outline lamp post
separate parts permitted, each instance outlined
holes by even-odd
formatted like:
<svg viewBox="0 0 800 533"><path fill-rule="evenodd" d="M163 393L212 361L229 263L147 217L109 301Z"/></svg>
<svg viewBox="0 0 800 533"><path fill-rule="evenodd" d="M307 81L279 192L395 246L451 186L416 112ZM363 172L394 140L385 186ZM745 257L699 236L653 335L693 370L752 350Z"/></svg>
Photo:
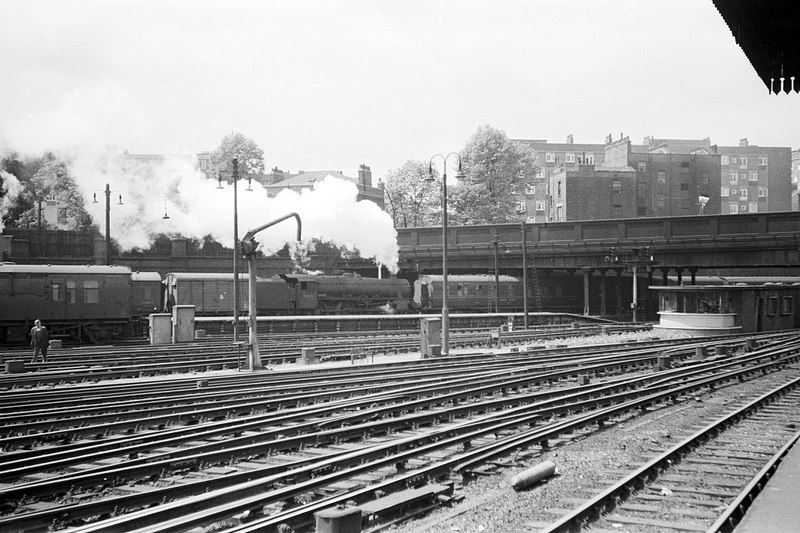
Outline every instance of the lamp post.
<svg viewBox="0 0 800 533"><path fill-rule="evenodd" d="M238 175L238 158L233 158L232 163L233 199L233 234L234 238L233 257L233 302L234 320L233 324L234 334L234 342L239 342L239 304L240 300L239 293L239 255L240 251L238 248L238 195L237 187ZM217 189L223 189L221 171L218 177L218 185ZM248 183L248 191L253 191L249 183Z"/></svg>
<svg viewBox="0 0 800 533"><path fill-rule="evenodd" d="M106 204L105 211L105 240L104 261L105 265L110 265L110 200L111 194L110 185L107 183L105 187ZM93 193L93 203L98 203L96 193ZM123 205L122 196L120 193L119 198L118 205Z"/></svg>
<svg viewBox="0 0 800 533"><path fill-rule="evenodd" d="M433 168L433 162L437 157L441 158L443 163L442 188L442 259L443 286L442 293L443 300L442 305L442 344L441 355L445 356L449 355L449 320L448 297L448 273L447 262L448 246L447 235L447 162L450 157L454 155L458 163L458 171L457 178L462 180L463 176L461 159L459 153L451 152L445 156L441 154L435 154L431 159L429 163L429 170L428 181L434 181Z"/></svg>

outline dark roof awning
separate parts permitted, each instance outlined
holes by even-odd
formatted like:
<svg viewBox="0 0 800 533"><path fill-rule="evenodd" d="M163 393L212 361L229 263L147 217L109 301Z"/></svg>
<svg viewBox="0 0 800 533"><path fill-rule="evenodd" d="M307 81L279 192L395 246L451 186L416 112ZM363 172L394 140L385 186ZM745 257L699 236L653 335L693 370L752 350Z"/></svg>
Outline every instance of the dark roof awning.
<svg viewBox="0 0 800 533"><path fill-rule="evenodd" d="M776 0L713 0L715 6L727 24L737 42L764 83L772 94L795 92L800 92L800 7L796 1Z"/></svg>

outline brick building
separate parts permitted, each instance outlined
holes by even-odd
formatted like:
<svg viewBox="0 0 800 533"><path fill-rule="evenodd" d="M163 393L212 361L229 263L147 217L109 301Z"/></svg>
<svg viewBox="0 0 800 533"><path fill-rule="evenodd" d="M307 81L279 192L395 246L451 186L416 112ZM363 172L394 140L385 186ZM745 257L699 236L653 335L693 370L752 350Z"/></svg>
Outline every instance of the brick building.
<svg viewBox="0 0 800 533"><path fill-rule="evenodd" d="M798 198L792 182L800 171L800 158L795 150L795 162L790 148L753 146L744 139L735 147L712 145L710 139L660 139L646 137L642 145L635 145L622 135L614 142L609 134L603 144L574 144L570 135L565 144L552 144L542 140L516 140L531 146L535 151L542 169L525 191L517 191L517 209L521 218L535 222L652 216L656 217L707 214L725 214L790 210Z"/></svg>
<svg viewBox="0 0 800 533"><path fill-rule="evenodd" d="M554 173L563 170L577 170L580 165L599 165L603 163L605 144L575 144L572 135L568 135L565 143L549 143L545 140L528 140L516 139L512 141L530 146L536 153L540 170L528 183L524 190L517 190L516 210L522 220L530 222L548 222L548 185Z"/></svg>
<svg viewBox="0 0 800 533"><path fill-rule="evenodd" d="M761 147L749 144L748 140L744 137L737 146L723 146L711 145L706 138L703 144L696 144L694 151L703 150L720 155L719 188L715 191L711 191L710 203L718 201L720 208L712 212L723 214L735 214L753 212L787 211L792 209L791 200L792 190L791 147ZM652 152L657 146L667 150L671 153L682 153L694 149L685 141L646 139L645 142Z"/></svg>

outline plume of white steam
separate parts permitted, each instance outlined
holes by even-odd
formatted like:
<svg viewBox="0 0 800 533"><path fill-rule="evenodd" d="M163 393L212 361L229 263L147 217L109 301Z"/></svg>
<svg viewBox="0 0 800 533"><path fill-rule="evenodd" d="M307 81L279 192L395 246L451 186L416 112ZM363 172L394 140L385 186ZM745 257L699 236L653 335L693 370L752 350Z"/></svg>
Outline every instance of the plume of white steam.
<svg viewBox="0 0 800 533"><path fill-rule="evenodd" d="M1 170L0 171L0 197L0 233L4 228L4 224L2 218L15 203L17 198L23 189L23 186L14 175Z"/></svg>
<svg viewBox="0 0 800 533"><path fill-rule="evenodd" d="M95 221L103 221L105 214L104 184L109 183L111 191L111 236L123 250L149 247L154 235L161 233L178 234L188 237L202 238L208 235L227 247L233 247L233 184L223 183L223 189L219 188L217 180L205 178L191 158L173 157L144 164L125 156L108 154L104 157L74 159L72 169L87 198L98 197L98 203L88 204L89 211ZM245 190L244 181L238 184L239 239L248 231L295 211L301 217L303 241L318 238L359 252L362 257L375 259L395 272L398 258L396 233L390 216L371 201L357 201L358 190L354 183L328 176L312 189L299 193L286 189L273 198L268 197L265 189L257 182L252 183L252 191ZM296 240L296 223L291 219L259 232L255 237L265 253L275 252ZM122 206L117 202L121 194L123 201Z"/></svg>
<svg viewBox="0 0 800 533"><path fill-rule="evenodd" d="M193 157L170 157L144 162L120 153L111 145L125 146L148 133L143 117L150 116L127 91L112 83L96 83L67 93L60 100L56 109L46 115L29 117L26 122L0 133L0 152L11 150L35 156L51 150L68 163L70 173L88 202L86 208L103 232L106 212L105 186L110 188L110 234L123 250L148 247L156 234L164 233L199 238L209 235L227 247L234 246L232 184L223 184L224 190L217 189L218 180L209 179L199 170ZM304 241L317 238L357 251L365 258L373 258L395 272L397 268L398 248L391 217L370 201L357 201L357 188L355 184L328 176L312 189L301 193L285 190L274 198L269 198L264 188L253 181L253 192L246 192L241 181L238 188L239 238L249 230L292 212L297 212L302 220ZM256 237L265 253L276 251L296 239L295 221L288 220L258 233Z"/></svg>

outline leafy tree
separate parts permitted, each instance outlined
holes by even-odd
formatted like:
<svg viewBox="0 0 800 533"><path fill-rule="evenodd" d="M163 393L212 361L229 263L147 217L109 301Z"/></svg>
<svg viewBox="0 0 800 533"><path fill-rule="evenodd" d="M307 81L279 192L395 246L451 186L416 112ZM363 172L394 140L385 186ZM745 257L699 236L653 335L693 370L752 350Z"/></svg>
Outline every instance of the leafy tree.
<svg viewBox="0 0 800 533"><path fill-rule="evenodd" d="M435 180L429 181L428 165L420 161L408 160L399 168L388 172L385 177L384 190L385 203L387 210L392 217L395 227L416 227L435 224L440 220L441 202L440 193L441 179L438 175L434 175Z"/></svg>
<svg viewBox="0 0 800 533"><path fill-rule="evenodd" d="M38 169L27 184L26 196L30 207L19 215L16 222L17 227L30 228L39 227L39 215L40 203L49 198L56 199L66 210L66 218L68 229L75 230L88 228L92 224L92 220L85 208L85 201L69 171L66 163L50 153L44 156L39 164ZM43 228L51 227L42 217L41 222Z"/></svg>
<svg viewBox="0 0 800 533"><path fill-rule="evenodd" d="M452 187L453 223L474 224L511 221L516 220L515 205L516 193L523 192L527 183L532 182L538 168L534 151L528 146L510 141L504 132L487 125L480 127L467 143L460 155L466 176L465 182L459 187Z"/></svg>
<svg viewBox="0 0 800 533"><path fill-rule="evenodd" d="M219 175L219 171L232 171L232 161L235 157L238 161L238 168L240 175L249 174L253 176L263 174L265 169L264 152L253 140L238 132L234 132L225 136L216 150L211 154L209 175L215 178ZM230 174L224 177L231 178Z"/></svg>

